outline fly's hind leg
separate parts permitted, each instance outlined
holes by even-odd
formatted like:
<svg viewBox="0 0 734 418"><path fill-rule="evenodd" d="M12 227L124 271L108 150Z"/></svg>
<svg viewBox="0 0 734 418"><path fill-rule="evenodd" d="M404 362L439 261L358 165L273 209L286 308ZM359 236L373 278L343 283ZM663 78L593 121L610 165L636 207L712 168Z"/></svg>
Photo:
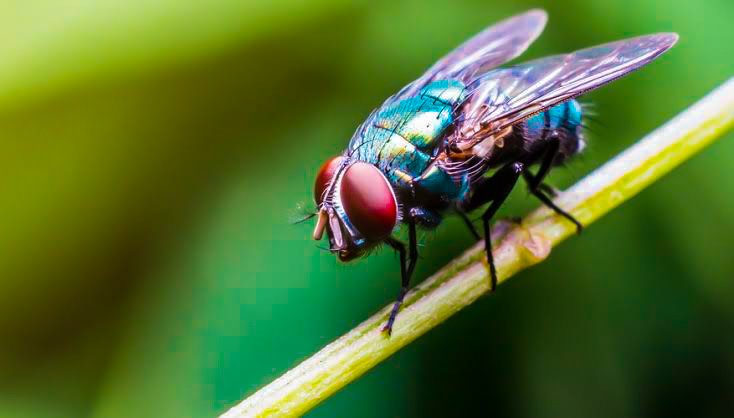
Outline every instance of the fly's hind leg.
<svg viewBox="0 0 734 418"><path fill-rule="evenodd" d="M548 146L542 158L541 165L536 174L534 176L526 167L523 171L523 176L528 186L529 191L545 205L553 210L553 211L569 220L570 222L574 223L577 229L577 233L581 233L583 229L583 225L571 215L556 205L548 195L554 196L556 194L551 187L542 182L550 170L560 148L560 139L556 134L551 138L549 138Z"/></svg>
<svg viewBox="0 0 734 418"><path fill-rule="evenodd" d="M491 177L484 179L473 187L473 190L469 197L461 203L460 208L463 211L471 211L491 201L491 203L482 216L485 249L490 270L491 284L491 291L495 290L498 280L492 252L490 230L490 221L500 207L509 195L523 171L524 165L519 162L514 162L506 165L501 168Z"/></svg>

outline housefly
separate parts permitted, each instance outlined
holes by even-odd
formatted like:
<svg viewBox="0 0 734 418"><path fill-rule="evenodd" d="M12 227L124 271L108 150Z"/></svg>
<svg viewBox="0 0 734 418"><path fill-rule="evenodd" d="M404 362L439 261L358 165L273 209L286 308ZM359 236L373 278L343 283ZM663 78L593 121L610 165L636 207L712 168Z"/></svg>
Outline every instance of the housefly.
<svg viewBox="0 0 734 418"><path fill-rule="evenodd" d="M312 236L319 241L326 231L330 250L343 262L356 259L380 244L386 244L398 252L400 260L401 288L384 330L389 334L409 285L418 257L416 228L436 228L447 214L454 213L461 217L476 238L481 237L466 214L487 205L482 214L483 238L490 271L492 291L496 288L497 276L491 250L490 221L520 178L524 179L531 194L581 230L583 225L554 203L552 189L542 182L551 168L564 163L585 148L582 130L583 110L575 98L647 64L674 45L678 37L675 33L661 33L628 39L502 68L497 67L522 53L541 34L548 16L543 10L533 10L490 26L438 61L417 79L386 100L356 131L342 154L328 160L318 171L314 188L316 226ZM400 223L407 225L408 235L407 245L392 235Z"/></svg>

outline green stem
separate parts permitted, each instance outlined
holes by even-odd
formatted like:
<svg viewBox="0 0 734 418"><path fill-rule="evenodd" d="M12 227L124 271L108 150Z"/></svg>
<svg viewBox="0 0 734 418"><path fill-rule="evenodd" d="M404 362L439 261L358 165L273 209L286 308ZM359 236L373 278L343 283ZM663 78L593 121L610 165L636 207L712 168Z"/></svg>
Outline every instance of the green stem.
<svg viewBox="0 0 734 418"><path fill-rule="evenodd" d="M284 415L302 415L400 349L489 291L489 279L482 244L479 243L409 292L390 338L379 332L391 309L389 305L343 336L225 413L225 417ZM557 198L556 202L584 224L588 225L676 167L734 126L734 79L732 79L630 148L589 175ZM498 245L493 251L500 283L517 272L546 258L552 247L576 231L574 225L542 207L532 213L517 227L502 222L495 226Z"/></svg>

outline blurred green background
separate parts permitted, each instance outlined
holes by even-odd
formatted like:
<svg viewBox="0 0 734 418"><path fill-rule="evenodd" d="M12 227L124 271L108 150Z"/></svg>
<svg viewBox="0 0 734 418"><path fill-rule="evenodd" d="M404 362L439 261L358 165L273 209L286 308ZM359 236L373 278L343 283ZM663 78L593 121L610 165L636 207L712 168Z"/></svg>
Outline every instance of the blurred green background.
<svg viewBox="0 0 734 418"><path fill-rule="evenodd" d="M416 77L436 59L490 23L536 6L547 9L551 17L545 33L524 57L533 58L651 32L678 31L680 44L650 66L589 96L601 123L591 123L588 151L566 170L555 171L550 181L565 188L734 74L734 3L729 0L685 1L389 1L344 3L336 1L87 1L37 0L0 3L0 350L0 416L57 417L216 416L392 301L398 288L398 264L390 250L344 266L310 242L311 225L288 225L299 202L310 203L314 173L325 159L340 152L358 124L385 98ZM525 272L443 324L311 412L311 416L434 416L480 412L516 417L730 416L734 391L734 183L731 176L734 138L730 135L555 251L548 261ZM461 222L451 218L437 231L421 235L423 246L416 276L421 280L473 243ZM523 214L538 204L519 186L501 215Z"/></svg>

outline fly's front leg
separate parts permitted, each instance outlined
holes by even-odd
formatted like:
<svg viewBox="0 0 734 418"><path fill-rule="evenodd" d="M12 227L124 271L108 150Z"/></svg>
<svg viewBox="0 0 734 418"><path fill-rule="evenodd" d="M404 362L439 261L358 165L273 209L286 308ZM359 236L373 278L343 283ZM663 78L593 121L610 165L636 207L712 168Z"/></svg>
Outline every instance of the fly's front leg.
<svg viewBox="0 0 734 418"><path fill-rule="evenodd" d="M401 286L396 301L393 306L387 323L383 329L389 336L391 333L393 324L409 288L410 280L416 265L418 256L417 247L417 241L415 221L411 218L408 223L409 229L409 242L406 261L406 249L404 243L391 237L387 238L385 242L399 253L401 266Z"/></svg>
<svg viewBox="0 0 734 418"><path fill-rule="evenodd" d="M468 199L461 204L461 209L468 211L475 209L491 201L491 203L482 216L484 235L485 250L487 254L487 258L490 269L491 283L491 291L495 290L498 281L492 251L490 229L490 221L500 207L509 195L523 171L524 165L519 162L514 162L506 165L501 168L491 177L486 179L474 187L474 189Z"/></svg>
<svg viewBox="0 0 734 418"><path fill-rule="evenodd" d="M548 146L541 162L541 165L536 175L534 175L527 169L523 170L523 175L528 186L530 192L544 204L558 214L564 217L576 225L577 233L581 233L583 229L583 225L571 215L556 205L548 195L554 193L548 193L549 186L545 185L543 181L550 169L560 149L560 138L555 134L549 141Z"/></svg>

